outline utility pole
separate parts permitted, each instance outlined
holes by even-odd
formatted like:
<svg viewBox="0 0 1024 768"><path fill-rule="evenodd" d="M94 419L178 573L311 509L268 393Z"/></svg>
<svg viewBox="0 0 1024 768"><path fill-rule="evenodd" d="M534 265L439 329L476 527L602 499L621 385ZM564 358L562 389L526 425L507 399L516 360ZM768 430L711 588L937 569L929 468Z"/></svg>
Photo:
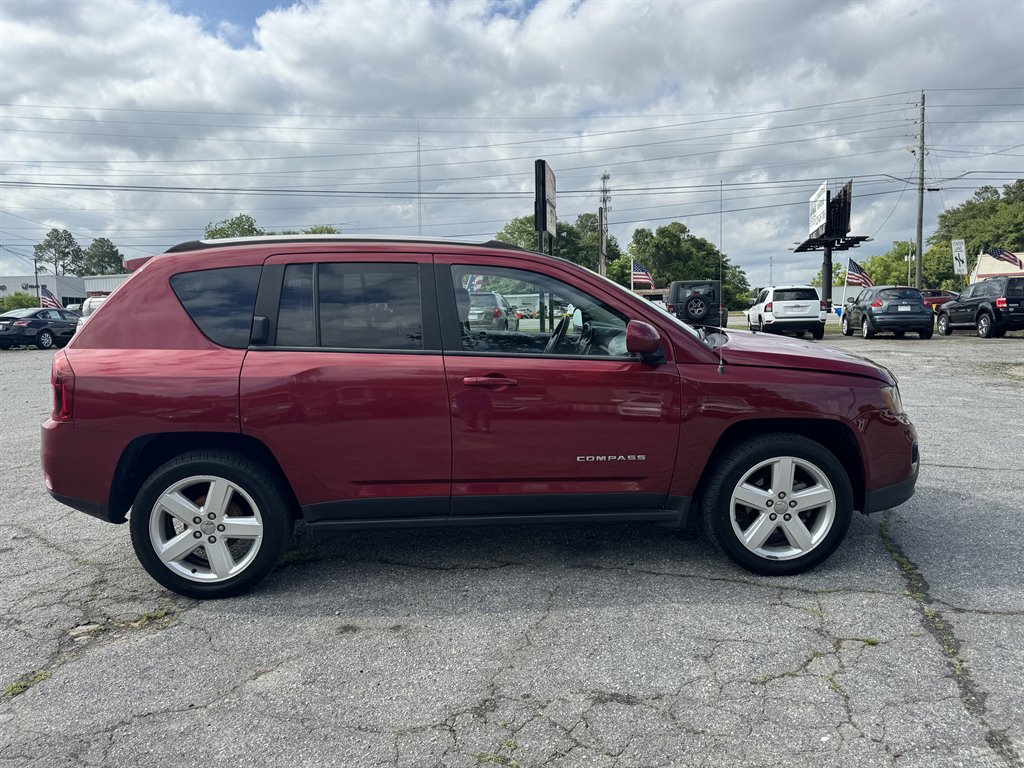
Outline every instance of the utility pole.
<svg viewBox="0 0 1024 768"><path fill-rule="evenodd" d="M924 182L925 140L925 94L922 90L920 104L920 127L918 156L919 162L918 187L918 204L916 238L915 267L915 285L919 290L922 286L922 259L923 245L922 241L923 233L923 215L924 193L925 189Z"/></svg>
<svg viewBox="0 0 1024 768"><path fill-rule="evenodd" d="M610 175L607 171L601 175L602 186L601 191L599 213L599 274L606 277L606 247L607 225L607 214L610 210L610 190L608 186Z"/></svg>
<svg viewBox="0 0 1024 768"><path fill-rule="evenodd" d="M416 147L417 169L417 232L418 236L422 236L422 206L421 183L421 150L420 135L419 120L417 120L417 143Z"/></svg>

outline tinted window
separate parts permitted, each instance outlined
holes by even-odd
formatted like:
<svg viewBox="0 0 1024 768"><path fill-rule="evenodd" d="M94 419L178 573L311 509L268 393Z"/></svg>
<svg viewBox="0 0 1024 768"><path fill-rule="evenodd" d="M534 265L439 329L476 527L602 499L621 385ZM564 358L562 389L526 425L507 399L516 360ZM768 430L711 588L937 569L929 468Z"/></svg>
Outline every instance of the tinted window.
<svg viewBox="0 0 1024 768"><path fill-rule="evenodd" d="M780 289L775 291L774 296L774 301L818 301L818 293L812 288L795 288L791 289Z"/></svg>
<svg viewBox="0 0 1024 768"><path fill-rule="evenodd" d="M203 333L214 342L223 346L235 348L245 348L249 344L253 314L261 271L260 265L206 270L175 275L171 280L172 289L192 319Z"/></svg>
<svg viewBox="0 0 1024 768"><path fill-rule="evenodd" d="M1024 278L1012 278L1008 280L1006 292L1006 297L1024 297Z"/></svg>
<svg viewBox="0 0 1024 768"><path fill-rule="evenodd" d="M317 280L319 301L320 338L322 346L338 348L415 350L423 349L421 307L418 266L414 264L329 264L319 264Z"/></svg>
<svg viewBox="0 0 1024 768"><path fill-rule="evenodd" d="M888 300L915 300L922 301L921 293L916 288L903 287L905 288L895 288L885 289L879 292L880 299Z"/></svg>
<svg viewBox="0 0 1024 768"><path fill-rule="evenodd" d="M316 346L316 335L314 319L313 290L313 264L294 264L286 267L281 291L277 330L276 344L280 346Z"/></svg>

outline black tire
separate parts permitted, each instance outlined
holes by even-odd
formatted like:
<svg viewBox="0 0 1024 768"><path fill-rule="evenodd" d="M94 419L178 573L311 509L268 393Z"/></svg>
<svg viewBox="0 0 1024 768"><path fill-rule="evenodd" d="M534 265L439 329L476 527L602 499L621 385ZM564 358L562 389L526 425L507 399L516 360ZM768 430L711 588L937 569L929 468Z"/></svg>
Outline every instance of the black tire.
<svg viewBox="0 0 1024 768"><path fill-rule="evenodd" d="M937 329L939 334L945 336L951 335L953 329L950 323L948 314L944 313L941 313L938 318L937 323Z"/></svg>
<svg viewBox="0 0 1024 768"><path fill-rule="evenodd" d="M55 347L55 338L49 330L44 329L38 332L36 336L35 345L42 350L47 350Z"/></svg>
<svg viewBox="0 0 1024 768"><path fill-rule="evenodd" d="M981 312L976 319L976 327L978 338L990 338L992 335L992 316L986 312Z"/></svg>
<svg viewBox="0 0 1024 768"><path fill-rule="evenodd" d="M230 597L251 589L270 573L291 533L293 522L290 503L271 472L264 466L243 455L228 451L210 449L187 452L163 464L146 479L135 498L130 517L131 539L138 559L149 574L164 587L185 596L202 599ZM172 488L178 496L191 500L197 516L186 524L159 502ZM207 520L206 493L214 487L212 480L230 486L220 510L222 516ZM259 528L259 538L222 536L219 545L215 540L224 527L220 521L230 524L233 517L235 524L245 522ZM228 565L239 572L222 576L215 573L214 559L206 548L207 541L217 544L218 553L227 552L230 556ZM195 536L195 546L166 564L155 549L161 543L180 542L182 547L193 543L190 538Z"/></svg>
<svg viewBox="0 0 1024 768"><path fill-rule="evenodd" d="M906 333L905 331L901 330L892 331L895 338L900 339L904 338Z"/></svg>
<svg viewBox="0 0 1024 768"><path fill-rule="evenodd" d="M926 328L924 328L918 331L919 337L923 340L931 339L933 335L934 331L933 326L929 326Z"/></svg>
<svg viewBox="0 0 1024 768"><path fill-rule="evenodd" d="M750 439L732 448L721 457L712 468L700 497L706 534L737 564L752 572L769 576L790 575L806 571L820 564L832 554L844 538L852 517L853 493L849 477L839 460L820 444L800 435L780 433ZM790 505L796 503L794 495L812 482L830 492L830 500L818 507L789 513ZM771 462L793 461L792 482L789 498L775 488L758 486L757 483L772 476ZM768 520L775 505L759 511L735 499L734 494L742 482L743 488L764 494L765 503L784 504L776 522ZM806 550L801 553L787 531L795 520L803 524L802 531L808 535ZM756 525L767 534L755 551L740 539ZM787 513L794 516L789 522L782 522Z"/></svg>
<svg viewBox="0 0 1024 768"><path fill-rule="evenodd" d="M854 334L854 330L851 325L848 318L844 312L841 322L841 331L844 336L851 336Z"/></svg>
<svg viewBox="0 0 1024 768"><path fill-rule="evenodd" d="M710 304L704 296L692 296L684 303L686 318L691 322L698 322L705 319L708 315L710 311Z"/></svg>
<svg viewBox="0 0 1024 768"><path fill-rule="evenodd" d="M811 332L812 336L815 340L823 340L825 333L825 328L823 323L819 326L814 327Z"/></svg>
<svg viewBox="0 0 1024 768"><path fill-rule="evenodd" d="M869 319L865 316L862 320L861 330L862 332L862 337L866 339L870 339L874 337L876 332Z"/></svg>

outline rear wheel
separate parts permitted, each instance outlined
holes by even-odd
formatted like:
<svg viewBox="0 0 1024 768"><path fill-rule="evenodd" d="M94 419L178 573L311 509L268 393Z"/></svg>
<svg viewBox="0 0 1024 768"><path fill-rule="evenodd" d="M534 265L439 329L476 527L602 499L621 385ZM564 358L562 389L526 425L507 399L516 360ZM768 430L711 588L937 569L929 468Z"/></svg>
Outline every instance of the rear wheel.
<svg viewBox="0 0 1024 768"><path fill-rule="evenodd" d="M919 337L924 340L932 338L934 330L932 326L928 326L927 328L923 328L918 331Z"/></svg>
<svg viewBox="0 0 1024 768"><path fill-rule="evenodd" d="M266 468L239 454L223 451L201 450L185 453L163 464L144 482L133 504L130 520L132 544L142 565L156 581L171 590L193 598L216 598L232 596L252 588L272 570L292 528L288 501Z"/></svg>
<svg viewBox="0 0 1024 768"><path fill-rule="evenodd" d="M875 337L875 331L867 317L863 317L861 328L863 338L868 339Z"/></svg>
<svg viewBox="0 0 1024 768"><path fill-rule="evenodd" d="M42 330L37 333L35 344L40 349L50 349L54 347L55 343L55 339L52 333L48 330Z"/></svg>
<svg viewBox="0 0 1024 768"><path fill-rule="evenodd" d="M820 444L800 435L776 434L750 440L733 448L715 465L701 498L706 532L728 556L744 568L759 574L777 576L803 572L823 562L838 546L846 534L852 515L853 494L849 479L839 460Z"/></svg>
<svg viewBox="0 0 1024 768"><path fill-rule="evenodd" d="M949 319L948 314L943 313L939 315L937 322L937 328L940 335L949 336L952 332L952 328Z"/></svg>
<svg viewBox="0 0 1024 768"><path fill-rule="evenodd" d="M978 337L983 338L990 338L992 334L992 317L987 312L983 312L977 317L976 324L976 328Z"/></svg>
<svg viewBox="0 0 1024 768"><path fill-rule="evenodd" d="M825 330L824 323L812 329L812 337L816 340L822 340L825 334Z"/></svg>

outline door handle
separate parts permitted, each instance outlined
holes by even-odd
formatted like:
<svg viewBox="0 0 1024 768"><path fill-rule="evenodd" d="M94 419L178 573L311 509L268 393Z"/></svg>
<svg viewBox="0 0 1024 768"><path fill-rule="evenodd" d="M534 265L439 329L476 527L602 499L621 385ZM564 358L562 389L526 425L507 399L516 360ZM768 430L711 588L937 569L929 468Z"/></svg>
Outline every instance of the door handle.
<svg viewBox="0 0 1024 768"><path fill-rule="evenodd" d="M516 379L492 376L484 376L480 377L465 377L462 383L466 386L495 388L511 386L515 386L519 383Z"/></svg>

